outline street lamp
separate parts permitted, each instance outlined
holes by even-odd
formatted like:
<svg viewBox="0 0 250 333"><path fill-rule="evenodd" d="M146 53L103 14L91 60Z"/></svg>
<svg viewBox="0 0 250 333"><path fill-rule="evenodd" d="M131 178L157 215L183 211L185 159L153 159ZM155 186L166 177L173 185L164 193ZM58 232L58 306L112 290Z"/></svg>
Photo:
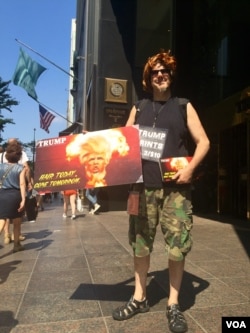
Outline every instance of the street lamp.
<svg viewBox="0 0 250 333"><path fill-rule="evenodd" d="M34 169L35 155L35 150L36 146L35 137L36 128L32 129L34 130L33 145L33 171Z"/></svg>

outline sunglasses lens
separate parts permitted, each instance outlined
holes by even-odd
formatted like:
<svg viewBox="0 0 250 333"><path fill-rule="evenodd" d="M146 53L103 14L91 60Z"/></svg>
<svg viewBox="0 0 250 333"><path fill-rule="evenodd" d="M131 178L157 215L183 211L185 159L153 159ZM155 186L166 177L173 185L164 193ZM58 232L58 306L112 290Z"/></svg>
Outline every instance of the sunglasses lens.
<svg viewBox="0 0 250 333"><path fill-rule="evenodd" d="M152 76L158 76L160 72L163 76L164 75L170 74L170 70L168 69L161 69L157 70L152 70L151 73Z"/></svg>

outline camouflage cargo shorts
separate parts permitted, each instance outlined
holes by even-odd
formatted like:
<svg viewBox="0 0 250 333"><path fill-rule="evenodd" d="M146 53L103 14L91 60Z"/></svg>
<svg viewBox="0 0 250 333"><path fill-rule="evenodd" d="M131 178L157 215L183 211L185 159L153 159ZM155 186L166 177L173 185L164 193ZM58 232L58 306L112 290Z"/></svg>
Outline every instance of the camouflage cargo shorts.
<svg viewBox="0 0 250 333"><path fill-rule="evenodd" d="M185 255L191 250L192 244L192 237L190 232L193 225L192 212L191 195L190 186L177 186L179 187L156 189L150 188L142 189L139 194L139 209L138 216L134 215L130 215L129 220L129 242L133 249L135 256L140 257L148 256L153 250L153 245L158 224L160 224L165 242L165 248L168 255L169 259L176 261L180 261L184 259Z"/></svg>

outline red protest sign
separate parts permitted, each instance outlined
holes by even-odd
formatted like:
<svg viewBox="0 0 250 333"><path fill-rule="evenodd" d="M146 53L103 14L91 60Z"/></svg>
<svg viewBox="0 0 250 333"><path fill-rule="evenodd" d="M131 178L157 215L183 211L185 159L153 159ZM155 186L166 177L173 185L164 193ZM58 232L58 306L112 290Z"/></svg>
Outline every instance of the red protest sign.
<svg viewBox="0 0 250 333"><path fill-rule="evenodd" d="M92 132L85 134L79 134L42 140L38 141L36 145L36 162L34 180L34 189L39 191L44 190L49 190L55 192L67 189L91 188L95 187L110 186L133 183L142 181L141 158L140 154L139 133L138 126L123 127Z"/></svg>

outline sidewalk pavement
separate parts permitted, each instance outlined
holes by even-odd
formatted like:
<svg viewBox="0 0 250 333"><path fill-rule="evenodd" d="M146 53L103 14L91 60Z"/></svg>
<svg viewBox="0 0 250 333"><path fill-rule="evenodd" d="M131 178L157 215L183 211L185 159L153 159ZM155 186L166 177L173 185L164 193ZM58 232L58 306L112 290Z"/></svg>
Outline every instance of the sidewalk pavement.
<svg viewBox="0 0 250 333"><path fill-rule="evenodd" d="M157 234L154 251L151 258L151 267L148 276L148 297L151 308L149 313L137 315L127 321L119 322L112 319L112 309L125 303L132 295L134 282L132 253L127 241L128 215L123 211L103 212L97 215L89 215L85 208L85 214L79 212L76 220L62 218L62 202L58 199L49 204L45 204L45 210L39 213L36 223L22 222L22 233L27 236L23 244L27 250L12 254L13 244L3 245L3 234L0 241L0 333L7 333L132 333L169 333L165 312L168 291L167 259L164 253L163 239L159 228ZM194 244L193 249L187 257L180 300L180 304L188 323L190 333L221 333L221 316L250 316L249 294L250 268L249 270L250 222L221 221L195 216L193 232Z"/></svg>

